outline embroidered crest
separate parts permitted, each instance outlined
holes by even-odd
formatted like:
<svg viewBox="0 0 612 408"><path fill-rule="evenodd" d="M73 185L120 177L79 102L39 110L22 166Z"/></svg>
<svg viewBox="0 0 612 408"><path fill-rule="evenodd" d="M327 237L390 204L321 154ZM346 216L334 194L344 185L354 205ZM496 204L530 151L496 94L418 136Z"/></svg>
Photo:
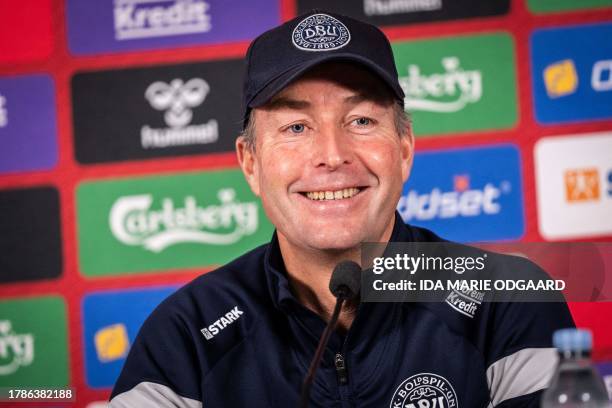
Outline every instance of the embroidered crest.
<svg viewBox="0 0 612 408"><path fill-rule="evenodd" d="M458 408L459 406L455 392L450 382L443 377L435 374L427 373L421 373L412 376L403 381L396 390L391 400L390 408Z"/></svg>
<svg viewBox="0 0 612 408"><path fill-rule="evenodd" d="M351 38L350 33L346 25L337 19L326 14L314 14L301 21L295 28L292 34L292 42L299 49L307 51L327 51L341 48L348 44Z"/></svg>

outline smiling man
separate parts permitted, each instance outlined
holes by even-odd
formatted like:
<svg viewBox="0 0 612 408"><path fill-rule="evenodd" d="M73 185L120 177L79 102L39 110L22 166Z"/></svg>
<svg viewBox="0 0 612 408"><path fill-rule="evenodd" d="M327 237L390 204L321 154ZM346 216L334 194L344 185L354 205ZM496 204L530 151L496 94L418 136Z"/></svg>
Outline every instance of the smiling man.
<svg viewBox="0 0 612 408"><path fill-rule="evenodd" d="M413 142L410 124L403 110L404 95L398 81L390 45L383 33L371 25L331 13L315 12L299 17L261 35L251 45L247 55L244 130L236 143L239 162L248 183L277 229L271 241L217 270L203 275L163 302L142 327L112 394L111 407L171 406L186 407L291 407L297 404L300 386L335 301L327 286L335 264L348 258L360 263L362 242L437 242L442 240L428 230L405 225L394 211L412 164ZM462 315L445 303L433 304L352 302L343 309L337 330L333 333L311 390L311 407L537 407L541 391L547 386L555 366L555 351L550 347L553 330L574 325L564 303L483 305L473 316Z"/></svg>
<svg viewBox="0 0 612 408"><path fill-rule="evenodd" d="M344 62L327 62L310 69L260 107L250 112L247 130L237 143L238 156L247 180L255 194L260 196L267 215L277 228L277 237L285 268L294 283L297 298L307 307L324 316L330 315L336 300L327 289L330 273L338 262L346 258L360 262L360 243L365 242L385 242L390 239L395 221L394 214L404 181L408 178L412 156L412 137L407 119L401 105L385 83L361 66ZM349 314L341 316L341 324L348 327Z"/></svg>

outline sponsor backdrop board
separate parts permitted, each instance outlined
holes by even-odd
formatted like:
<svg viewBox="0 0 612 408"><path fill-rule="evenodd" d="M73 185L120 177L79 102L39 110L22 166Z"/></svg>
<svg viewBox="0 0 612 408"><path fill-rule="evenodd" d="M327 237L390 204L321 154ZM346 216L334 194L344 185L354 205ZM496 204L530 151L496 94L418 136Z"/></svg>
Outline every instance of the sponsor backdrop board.
<svg viewBox="0 0 612 408"><path fill-rule="evenodd" d="M417 136L444 133L457 133L490 129L503 129L513 127L518 121L518 113L514 49L512 37L507 33L494 33L485 35L453 37L420 41L395 42L392 46L401 85L406 95L405 107L413 115L414 131Z"/></svg>
<svg viewBox="0 0 612 408"><path fill-rule="evenodd" d="M137 330L147 314L173 290L269 239L273 229L239 172L233 146L242 121L241 93L244 56L250 41L262 31L316 6L377 24L390 38L417 138L414 172L404 187L398 209L407 221L430 228L444 237L464 241L612 241L612 226L608 224L612 181L610 173L611 94L612 0L258 0L42 0L34 2L3 2L0 45L0 384L26 385L24 377L42 386L73 386L78 398L68 406L96 408L103 405ZM596 360L612 359L611 304L571 304L576 323L595 330ZM23 346L16 352L10 345L17 341Z"/></svg>
<svg viewBox="0 0 612 408"><path fill-rule="evenodd" d="M66 9L68 28L68 42L70 51L76 55L84 55L135 50L164 48L224 43L248 40L280 22L280 18L277 0L153 0L67 0Z"/></svg>
<svg viewBox="0 0 612 408"><path fill-rule="evenodd" d="M312 9L323 9L346 15L381 26L434 21L438 21L501 15L508 12L511 0L337 0L333 1L321 0L297 0L298 9L299 13L304 13Z"/></svg>
<svg viewBox="0 0 612 408"><path fill-rule="evenodd" d="M533 64L532 78L537 120L544 124L607 119L612 119L612 41L612 23L605 24L585 25L563 28L545 29L534 32L531 37L531 52Z"/></svg>
<svg viewBox="0 0 612 408"><path fill-rule="evenodd" d="M531 11L535 13L542 13L559 12L584 9L612 7L612 0L583 0L579 1L571 0L527 0L528 6Z"/></svg>
<svg viewBox="0 0 612 408"><path fill-rule="evenodd" d="M210 267L227 263L235 256L270 240L273 228L265 216L261 204L251 192L239 169L222 171L106 181L95 181L82 183L77 190L80 270L87 276L94 276L191 267Z"/></svg>
<svg viewBox="0 0 612 408"><path fill-rule="evenodd" d="M88 295L84 298L82 307L84 320L83 335L85 346L87 384L96 388L112 387L118 376L125 360L128 351L144 321L159 303L175 291L177 287L157 287L132 290L97 292Z"/></svg>
<svg viewBox="0 0 612 408"><path fill-rule="evenodd" d="M596 236L608 236L612 231L612 158L612 131L593 134L582 134L541 138L535 148L536 180L540 231L544 237L551 239L561 239Z"/></svg>
<svg viewBox="0 0 612 408"><path fill-rule="evenodd" d="M77 160L82 163L90 163L219 152L233 150L235 139L241 129L241 92L243 72L242 60L232 60L94 72L78 73L72 78L72 93L75 146Z"/></svg>
<svg viewBox="0 0 612 408"><path fill-rule="evenodd" d="M0 356L1 360L0 371L0 387L64 387L68 385L68 354L66 312L64 300L58 296L45 296L46 297L12 299L0 301Z"/></svg>
<svg viewBox="0 0 612 408"><path fill-rule="evenodd" d="M62 272L62 253L59 200L58 191L52 186L39 186L34 188L20 189L0 190L0 282L5 283L11 282L43 280L58 278Z"/></svg>
<svg viewBox="0 0 612 408"><path fill-rule="evenodd" d="M0 174L7 172L44 170L50 169L56 165L58 156L55 96L54 84L50 76L45 74L37 74L4 78L0 78L0 138L2 145L0 152ZM36 114L36 120L31 120L32 114Z"/></svg>
<svg viewBox="0 0 612 408"><path fill-rule="evenodd" d="M460 242L482 242L500 240L513 240L520 239L524 233L523 196L520 153L515 145L503 145L463 149L454 149L417 153L414 159L414 170L404 189L397 208L403 219L409 223L431 229L444 238Z"/></svg>

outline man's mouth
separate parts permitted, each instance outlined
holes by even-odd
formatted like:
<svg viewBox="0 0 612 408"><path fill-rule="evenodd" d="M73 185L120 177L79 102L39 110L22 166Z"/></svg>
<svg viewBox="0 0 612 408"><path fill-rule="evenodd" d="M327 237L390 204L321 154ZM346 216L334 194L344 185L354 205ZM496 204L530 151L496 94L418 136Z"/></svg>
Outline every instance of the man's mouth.
<svg viewBox="0 0 612 408"><path fill-rule="evenodd" d="M354 187L337 190L316 191L301 193L311 200L339 200L351 198L358 194L363 189L361 188Z"/></svg>

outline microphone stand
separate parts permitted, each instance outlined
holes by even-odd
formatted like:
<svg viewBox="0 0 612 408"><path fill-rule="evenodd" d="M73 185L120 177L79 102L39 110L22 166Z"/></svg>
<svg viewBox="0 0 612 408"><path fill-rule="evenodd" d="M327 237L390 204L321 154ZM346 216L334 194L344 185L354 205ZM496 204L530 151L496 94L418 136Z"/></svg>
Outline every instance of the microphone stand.
<svg viewBox="0 0 612 408"><path fill-rule="evenodd" d="M341 286L338 291L339 292L332 315L323 333L319 342L314 356L302 385L299 407L304 408L308 407L310 391L315 375L317 369L320 364L325 349L332 332L336 325L343 304L347 297L349 290L343 286Z"/></svg>

